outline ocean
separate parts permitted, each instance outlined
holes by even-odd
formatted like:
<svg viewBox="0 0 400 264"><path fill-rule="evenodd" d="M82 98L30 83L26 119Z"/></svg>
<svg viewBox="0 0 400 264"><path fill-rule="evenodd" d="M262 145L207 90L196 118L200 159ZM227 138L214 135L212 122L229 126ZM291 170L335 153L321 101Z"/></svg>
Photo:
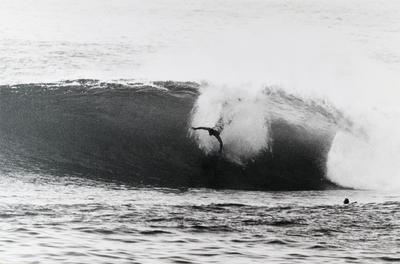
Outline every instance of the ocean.
<svg viewBox="0 0 400 264"><path fill-rule="evenodd" d="M400 3L396 1L258 0L169 1L41 0L0 0L0 261L7 263L368 263L400 261L400 166L400 110L398 106L400 58ZM219 132L223 142L223 151L219 153L219 142L207 132L190 127L211 127Z"/></svg>

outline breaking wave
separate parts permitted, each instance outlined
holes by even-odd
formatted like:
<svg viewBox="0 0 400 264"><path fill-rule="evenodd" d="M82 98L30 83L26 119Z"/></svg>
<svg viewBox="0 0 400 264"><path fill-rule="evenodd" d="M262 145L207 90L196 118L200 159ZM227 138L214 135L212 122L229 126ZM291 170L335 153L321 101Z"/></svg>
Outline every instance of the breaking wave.
<svg viewBox="0 0 400 264"><path fill-rule="evenodd" d="M55 83L4 85L0 87L0 159L2 170L24 169L31 171L61 175L79 175L92 178L117 181L131 184L170 187L201 187L270 190L317 189L334 186L326 177L327 156L336 132L345 120L341 113L324 101L309 100L289 94L276 87L268 87L250 93L245 89L226 89L211 84L186 82L160 82L144 83L131 81L103 82L95 80L74 80ZM220 130L224 145L223 155L218 154L218 142L203 131L191 131L190 126L209 126Z"/></svg>

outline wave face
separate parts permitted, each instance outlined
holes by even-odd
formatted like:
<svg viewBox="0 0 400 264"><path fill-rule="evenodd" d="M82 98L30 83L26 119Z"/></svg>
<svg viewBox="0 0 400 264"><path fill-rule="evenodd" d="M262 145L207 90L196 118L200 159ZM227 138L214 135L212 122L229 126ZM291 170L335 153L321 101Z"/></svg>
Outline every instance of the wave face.
<svg viewBox="0 0 400 264"><path fill-rule="evenodd" d="M0 87L0 157L3 170L24 169L30 171L60 175L76 175L131 184L170 187L202 187L267 190L321 189L333 186L326 178L326 164L327 154L336 131L340 113L328 105L320 102L305 100L286 93L276 88L266 88L250 96L241 94L229 95L209 85L186 82L154 82L150 84L130 82L105 83L95 80L78 80L57 83L6 85ZM191 131L190 126L215 126L222 131L221 136L224 141L224 154L220 156L216 152L219 143L204 131Z"/></svg>

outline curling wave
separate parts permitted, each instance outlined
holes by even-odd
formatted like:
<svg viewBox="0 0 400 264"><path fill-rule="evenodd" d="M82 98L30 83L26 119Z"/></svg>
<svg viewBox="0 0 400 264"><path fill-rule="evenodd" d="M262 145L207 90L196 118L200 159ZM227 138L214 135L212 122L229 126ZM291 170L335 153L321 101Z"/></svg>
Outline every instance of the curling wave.
<svg viewBox="0 0 400 264"><path fill-rule="evenodd" d="M319 189L333 186L326 178L326 165L327 155L339 123L343 118L339 111L325 103L304 99L288 94L277 88L268 87L250 95L243 93L228 94L215 86L188 82L154 82L149 84L130 81L107 83L94 80L75 80L56 83L8 85L0 86L0 156L2 169L22 168L27 170L64 175L80 175L93 178L118 181L139 185L150 185L168 187L201 187L270 190ZM220 128L224 144L224 155L217 155L218 142L206 133L191 131L190 127L199 125Z"/></svg>

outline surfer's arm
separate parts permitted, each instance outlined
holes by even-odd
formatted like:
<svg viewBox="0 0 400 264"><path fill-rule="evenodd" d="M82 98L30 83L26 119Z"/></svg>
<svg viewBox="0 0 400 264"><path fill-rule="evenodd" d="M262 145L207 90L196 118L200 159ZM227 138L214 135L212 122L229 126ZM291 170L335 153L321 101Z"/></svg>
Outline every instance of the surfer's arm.
<svg viewBox="0 0 400 264"><path fill-rule="evenodd" d="M200 129L210 131L210 128L206 127L192 127L193 130L199 130Z"/></svg>

